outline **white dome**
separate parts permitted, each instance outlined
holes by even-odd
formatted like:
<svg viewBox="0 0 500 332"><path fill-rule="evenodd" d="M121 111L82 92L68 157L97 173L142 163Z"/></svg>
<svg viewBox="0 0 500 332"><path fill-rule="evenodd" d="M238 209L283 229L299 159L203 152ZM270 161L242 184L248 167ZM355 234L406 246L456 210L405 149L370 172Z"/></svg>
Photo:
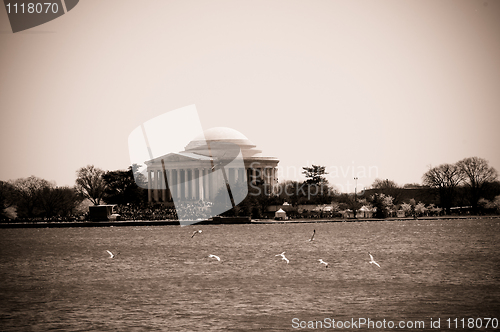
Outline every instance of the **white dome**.
<svg viewBox="0 0 500 332"><path fill-rule="evenodd" d="M236 140L245 141L252 145L253 144L247 137L236 130L230 128L224 127L215 127L207 130L201 135L197 136L193 141L197 140L204 139L208 141L229 141Z"/></svg>
<svg viewBox="0 0 500 332"><path fill-rule="evenodd" d="M226 142L235 144L239 145L243 149L250 149L255 148L255 144L252 142L245 136L236 130L230 128L224 127L215 127L207 130L203 133L194 138L185 148L186 151L192 151L206 146L206 142Z"/></svg>
<svg viewBox="0 0 500 332"><path fill-rule="evenodd" d="M247 138L247 137L236 130L225 127L215 127L207 130L201 135L194 138L185 148L185 152L193 153L207 156L207 143L216 142L222 142L235 144L240 147L242 155L245 160L278 160L273 157L264 157L261 150L257 149L255 144ZM217 148L213 146L209 149L214 153Z"/></svg>

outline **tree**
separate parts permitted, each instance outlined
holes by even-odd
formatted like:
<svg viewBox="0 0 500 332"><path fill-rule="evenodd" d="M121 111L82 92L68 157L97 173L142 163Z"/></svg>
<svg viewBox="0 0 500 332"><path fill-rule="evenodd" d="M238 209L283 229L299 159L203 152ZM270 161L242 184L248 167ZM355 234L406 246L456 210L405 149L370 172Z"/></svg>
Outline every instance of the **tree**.
<svg viewBox="0 0 500 332"><path fill-rule="evenodd" d="M77 171L76 188L79 193L90 200L94 205L99 205L103 198L105 192L106 186L103 176L105 173L104 171L91 165L78 169Z"/></svg>
<svg viewBox="0 0 500 332"><path fill-rule="evenodd" d="M336 197L336 199L339 203L339 208L342 209L349 209L353 211L353 217L356 218L356 211L362 207L365 203L367 203L362 200L358 200L356 196L354 194L342 193Z"/></svg>
<svg viewBox="0 0 500 332"><path fill-rule="evenodd" d="M427 208L426 208L424 203L420 202L419 203L415 205L414 209L416 214L416 216L422 216L427 212Z"/></svg>
<svg viewBox="0 0 500 332"><path fill-rule="evenodd" d="M298 204L298 200L299 198L297 194L298 189L301 185L300 182L291 180L287 180L283 182L280 182L276 188L277 195L278 195L283 202L287 202L293 205L297 205Z"/></svg>
<svg viewBox="0 0 500 332"><path fill-rule="evenodd" d="M306 183L309 184L327 184L328 182L324 176L324 175L328 174L325 170L325 166L312 165L312 167L303 167L302 166L303 170L302 174L304 174L306 178Z"/></svg>
<svg viewBox="0 0 500 332"><path fill-rule="evenodd" d="M456 192L457 187L463 178L460 168L456 165L450 164L443 164L434 168L429 166L429 170L423 175L423 183L428 186L437 190L439 197L441 206L446 209L447 213L449 214Z"/></svg>
<svg viewBox="0 0 500 332"><path fill-rule="evenodd" d="M487 202L486 208L495 210L498 213L500 213L500 195L498 196L496 196L491 202Z"/></svg>
<svg viewBox="0 0 500 332"><path fill-rule="evenodd" d="M47 186L42 188L39 194L40 198L39 202L41 210L43 210L39 213L45 217L52 217L57 215L59 211L59 204L62 198L61 193L58 189L53 186Z"/></svg>
<svg viewBox="0 0 500 332"><path fill-rule="evenodd" d="M327 174L325 170L325 166L312 165L312 167L303 167L303 173L307 179L298 187L297 195L303 197L299 198L299 203L308 204L329 204L332 200L332 195L335 191L334 188L328 186L328 180L323 176Z"/></svg>
<svg viewBox="0 0 500 332"><path fill-rule="evenodd" d="M17 202L17 211L19 217L26 217L30 218L39 215L43 212L43 208L41 204L41 196L44 188L51 188L55 185L45 180L31 175L30 177L17 179L11 183L16 190L18 199Z"/></svg>
<svg viewBox="0 0 500 332"><path fill-rule="evenodd" d="M394 181L386 179L384 180L380 179L376 178L378 179L375 179L372 185L372 188L376 189L395 188L399 188L399 187Z"/></svg>
<svg viewBox="0 0 500 332"><path fill-rule="evenodd" d="M382 193L387 196L390 196L394 198L394 204L399 204L400 200L402 196L403 192L402 188L395 182L391 180L387 179L384 180L376 178L372 184L372 188L375 189L378 193Z"/></svg>
<svg viewBox="0 0 500 332"><path fill-rule="evenodd" d="M273 205L281 204L282 200L279 196L271 195L271 196L266 193L266 187L264 184L254 185L248 185L247 183L239 181L231 186L231 192L235 201L241 202L234 207L222 213L225 216L250 216L253 218L261 218L268 206ZM227 196L227 189L220 188L214 200L213 205L214 210L219 211L231 206L231 203Z"/></svg>
<svg viewBox="0 0 500 332"><path fill-rule="evenodd" d="M10 182L0 181L0 220L6 219L10 218L9 214L6 209L13 207L15 205L17 193L15 188Z"/></svg>
<svg viewBox="0 0 500 332"><path fill-rule="evenodd" d="M74 187L68 187L58 187L57 189L60 193L59 211L58 214L63 217L69 216L78 213L78 208L84 199L77 191Z"/></svg>
<svg viewBox="0 0 500 332"><path fill-rule="evenodd" d="M45 217L53 217L57 216L62 217L68 217L74 214L78 205L82 202L83 197L79 195L74 188L66 187L44 187L40 193L40 200L41 214Z"/></svg>
<svg viewBox="0 0 500 332"><path fill-rule="evenodd" d="M392 212L394 207L393 202L393 197L384 195L384 194L375 193L372 197L371 195L371 201L372 205L376 208L375 217L378 218L387 218Z"/></svg>
<svg viewBox="0 0 500 332"><path fill-rule="evenodd" d="M104 194L105 194L105 201L112 204L140 203L143 195L143 189L138 187L136 180L140 178L141 174L134 180L133 166L130 166L127 171L120 170L114 171L108 171L102 176L106 186Z"/></svg>
<svg viewBox="0 0 500 332"><path fill-rule="evenodd" d="M474 212L477 212L478 202L484 192L486 184L495 181L499 175L496 170L488 165L488 161L484 159L476 157L469 158L466 158L456 163L460 174L464 179L465 184L468 189L470 203Z"/></svg>
<svg viewBox="0 0 500 332"><path fill-rule="evenodd" d="M143 166L134 163L129 167L129 171L132 171L133 177L138 187L145 189L148 188L148 182L146 176L139 169Z"/></svg>

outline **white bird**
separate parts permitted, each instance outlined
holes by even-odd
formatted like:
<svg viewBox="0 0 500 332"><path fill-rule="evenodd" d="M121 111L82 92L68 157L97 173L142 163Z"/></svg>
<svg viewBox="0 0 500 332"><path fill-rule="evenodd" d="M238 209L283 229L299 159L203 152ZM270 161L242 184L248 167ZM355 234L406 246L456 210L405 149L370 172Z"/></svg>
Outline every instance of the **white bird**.
<svg viewBox="0 0 500 332"><path fill-rule="evenodd" d="M207 257L212 258L214 258L218 260L219 262L220 260L220 258L218 256L211 254Z"/></svg>
<svg viewBox="0 0 500 332"><path fill-rule="evenodd" d="M197 230L199 231L194 231L191 237L192 238L198 233L202 233L202 230Z"/></svg>
<svg viewBox="0 0 500 332"><path fill-rule="evenodd" d="M313 241L314 239L315 234L315 230L313 230L313 233L311 237L308 241Z"/></svg>
<svg viewBox="0 0 500 332"><path fill-rule="evenodd" d="M329 264L321 259L317 260L321 263L319 264L324 264L327 269L329 265Z"/></svg>
<svg viewBox="0 0 500 332"><path fill-rule="evenodd" d="M287 263L288 265L289 261L285 256L284 257L285 252L283 252L280 254L274 256L281 256L283 261L284 259Z"/></svg>
<svg viewBox="0 0 500 332"><path fill-rule="evenodd" d="M380 268L380 265L374 260L373 256L369 253L370 259L371 259L369 263L371 264L375 264L376 265Z"/></svg>
<svg viewBox="0 0 500 332"><path fill-rule="evenodd" d="M107 253L111 256L108 258L113 258L117 255L114 255L111 251L107 250L106 249Z"/></svg>

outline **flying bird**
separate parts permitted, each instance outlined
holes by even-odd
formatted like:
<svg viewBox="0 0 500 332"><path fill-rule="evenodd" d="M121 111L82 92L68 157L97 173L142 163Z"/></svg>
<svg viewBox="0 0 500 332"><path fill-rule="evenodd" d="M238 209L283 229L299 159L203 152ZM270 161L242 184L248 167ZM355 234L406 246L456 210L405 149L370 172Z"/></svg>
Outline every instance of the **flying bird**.
<svg viewBox="0 0 500 332"><path fill-rule="evenodd" d="M197 230L199 231L194 231L191 237L192 239L196 234L201 233L202 233L202 230Z"/></svg>
<svg viewBox="0 0 500 332"><path fill-rule="evenodd" d="M380 268L380 265L374 260L373 256L369 253L370 259L371 259L369 263L371 264L375 264L376 265Z"/></svg>
<svg viewBox="0 0 500 332"><path fill-rule="evenodd" d="M107 250L106 249L107 253L111 256L108 258L113 258L117 255L114 255L111 251Z"/></svg>
<svg viewBox="0 0 500 332"><path fill-rule="evenodd" d="M314 228L313 233L311 237L308 241L313 241L314 239L315 234L315 230Z"/></svg>
<svg viewBox="0 0 500 332"><path fill-rule="evenodd" d="M207 257L212 258L214 258L218 260L219 262L220 260L220 258L218 256L211 254Z"/></svg>
<svg viewBox="0 0 500 332"><path fill-rule="evenodd" d="M285 252L283 252L280 254L274 256L281 256L283 261L284 259L288 265L289 261L285 256L285 254L284 256Z"/></svg>
<svg viewBox="0 0 500 332"><path fill-rule="evenodd" d="M321 263L319 264L324 264L327 269L329 265L329 264L321 259L317 260Z"/></svg>

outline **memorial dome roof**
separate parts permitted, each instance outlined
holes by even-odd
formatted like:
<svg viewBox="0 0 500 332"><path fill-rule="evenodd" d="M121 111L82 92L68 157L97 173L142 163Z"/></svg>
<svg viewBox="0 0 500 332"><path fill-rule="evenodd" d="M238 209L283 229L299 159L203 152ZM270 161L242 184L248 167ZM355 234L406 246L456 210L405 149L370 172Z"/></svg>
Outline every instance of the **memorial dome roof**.
<svg viewBox="0 0 500 332"><path fill-rule="evenodd" d="M225 142L237 144L241 147L255 147L255 144L248 139L247 137L236 130L230 128L224 127L215 127L207 130L203 133L194 138L185 148L186 152L206 145L206 142Z"/></svg>

